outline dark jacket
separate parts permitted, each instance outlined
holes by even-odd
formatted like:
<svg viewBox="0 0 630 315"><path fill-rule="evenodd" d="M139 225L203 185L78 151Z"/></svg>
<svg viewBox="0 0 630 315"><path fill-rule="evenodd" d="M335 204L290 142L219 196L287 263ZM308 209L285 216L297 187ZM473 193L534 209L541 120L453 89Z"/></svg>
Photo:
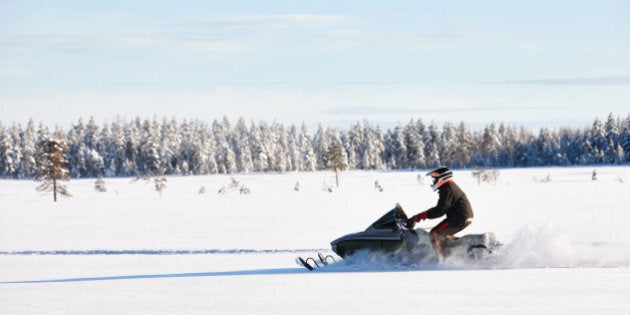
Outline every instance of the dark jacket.
<svg viewBox="0 0 630 315"><path fill-rule="evenodd" d="M427 211L428 218L432 219L440 217L446 214L448 220L453 222L455 224L463 224L468 219L473 217L473 213L472 208L464 192L460 188L460 187L453 182L449 183L446 183L439 188L439 199L437 205Z"/></svg>

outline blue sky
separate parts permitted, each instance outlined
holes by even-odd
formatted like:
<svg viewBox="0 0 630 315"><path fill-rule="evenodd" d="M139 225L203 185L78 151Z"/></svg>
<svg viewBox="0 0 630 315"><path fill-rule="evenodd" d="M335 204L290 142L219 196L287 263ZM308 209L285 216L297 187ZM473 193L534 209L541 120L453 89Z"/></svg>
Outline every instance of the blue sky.
<svg viewBox="0 0 630 315"><path fill-rule="evenodd" d="M273 121L284 123L346 127L364 119L387 128L417 118L436 123L465 121L472 126L483 126L491 122L504 122L529 128L589 125L595 117L606 118L609 112L625 118L630 112L630 1L388 1L378 5L360 1L54 1L0 0L0 123L25 123L29 118L66 127L83 117L103 122L120 117L148 117L209 120L222 118Z"/></svg>

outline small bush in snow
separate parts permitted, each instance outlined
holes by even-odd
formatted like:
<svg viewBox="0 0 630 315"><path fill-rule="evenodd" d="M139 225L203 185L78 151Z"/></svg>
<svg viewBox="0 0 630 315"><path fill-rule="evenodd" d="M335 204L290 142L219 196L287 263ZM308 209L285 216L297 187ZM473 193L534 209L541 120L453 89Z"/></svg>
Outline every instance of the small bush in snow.
<svg viewBox="0 0 630 315"><path fill-rule="evenodd" d="M238 181L233 177L230 178L231 182L229 186L230 189L236 189L240 187L240 185L239 181Z"/></svg>
<svg viewBox="0 0 630 315"><path fill-rule="evenodd" d="M535 183L547 183L552 181L550 174L547 174L544 178L540 179L536 178L538 177L533 176L533 179Z"/></svg>
<svg viewBox="0 0 630 315"><path fill-rule="evenodd" d="M380 184L378 180L376 180L374 184L375 185L375 189L379 192L383 192L384 189L383 188Z"/></svg>
<svg viewBox="0 0 630 315"><path fill-rule="evenodd" d="M223 186L218 190L218 194L225 194L226 192L226 188L227 187Z"/></svg>
<svg viewBox="0 0 630 315"><path fill-rule="evenodd" d="M166 189L166 185L167 179L163 176L157 176L159 177L154 177L155 190L159 193L160 197L162 196L162 192Z"/></svg>
<svg viewBox="0 0 630 315"><path fill-rule="evenodd" d="M102 175L99 175L95 183L94 189L98 192L106 192L107 190L105 186L105 182Z"/></svg>
<svg viewBox="0 0 630 315"><path fill-rule="evenodd" d="M476 178L479 186L482 182L495 183L499 175L499 171L497 169L487 170L483 168L476 168L478 169L472 172L472 176Z"/></svg>
<svg viewBox="0 0 630 315"><path fill-rule="evenodd" d="M323 182L322 191L332 193L333 191L333 190L332 186L328 185L325 181Z"/></svg>
<svg viewBox="0 0 630 315"><path fill-rule="evenodd" d="M242 185L239 190L239 193L242 194L250 194L251 192L249 188L244 185Z"/></svg>

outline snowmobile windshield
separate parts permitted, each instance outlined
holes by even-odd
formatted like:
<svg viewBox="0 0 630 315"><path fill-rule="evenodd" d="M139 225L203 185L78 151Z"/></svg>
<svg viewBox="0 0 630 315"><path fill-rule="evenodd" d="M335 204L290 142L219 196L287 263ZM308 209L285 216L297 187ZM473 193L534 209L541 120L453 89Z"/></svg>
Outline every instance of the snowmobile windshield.
<svg viewBox="0 0 630 315"><path fill-rule="evenodd" d="M373 227L377 229L391 229L395 230L399 228L398 227L396 220L400 220L405 221L407 220L407 216L401 208L394 208L388 212L372 224Z"/></svg>

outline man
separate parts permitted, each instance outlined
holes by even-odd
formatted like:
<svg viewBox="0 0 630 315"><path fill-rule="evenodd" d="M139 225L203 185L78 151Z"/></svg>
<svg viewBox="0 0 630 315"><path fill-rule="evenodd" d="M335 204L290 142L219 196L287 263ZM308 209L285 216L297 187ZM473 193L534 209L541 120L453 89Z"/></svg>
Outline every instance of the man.
<svg viewBox="0 0 630 315"><path fill-rule="evenodd" d="M408 219L407 224L407 228L413 228L415 223L426 219L432 219L441 217L446 215L446 218L433 228L430 232L434 246L439 254L443 255L442 247L439 240L449 237L462 230L472 223L473 215L472 208L464 192L454 183L452 171L445 167L441 167L426 174L430 176L434 179L431 187L439 192L439 199L437 205Z"/></svg>

